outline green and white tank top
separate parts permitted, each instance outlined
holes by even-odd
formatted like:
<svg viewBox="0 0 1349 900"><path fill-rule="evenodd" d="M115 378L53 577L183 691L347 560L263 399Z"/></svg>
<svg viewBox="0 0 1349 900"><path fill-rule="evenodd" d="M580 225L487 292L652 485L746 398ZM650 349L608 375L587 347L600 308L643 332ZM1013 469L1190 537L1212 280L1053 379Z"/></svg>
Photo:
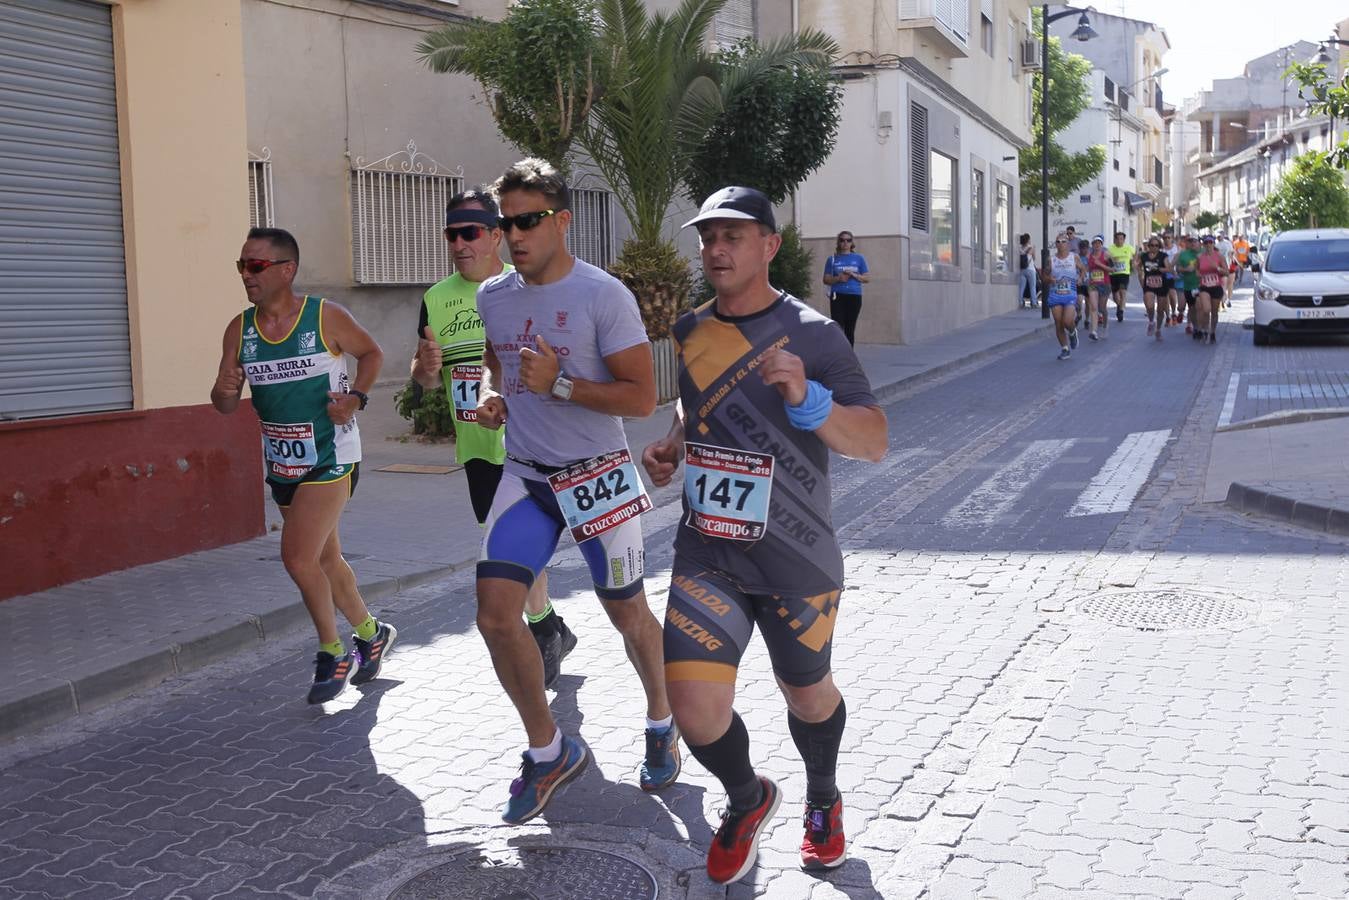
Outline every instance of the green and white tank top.
<svg viewBox="0 0 1349 900"><path fill-rule="evenodd" d="M305 479L309 474L359 462L361 458L359 431L355 419L336 427L327 416L328 392L346 392L349 383L343 354L329 350L322 332L323 299L306 295L293 328L286 336L273 343L257 329L255 308L248 308L242 314L239 357L252 391L252 403L261 420L263 451L267 466L267 480L291 484Z"/></svg>

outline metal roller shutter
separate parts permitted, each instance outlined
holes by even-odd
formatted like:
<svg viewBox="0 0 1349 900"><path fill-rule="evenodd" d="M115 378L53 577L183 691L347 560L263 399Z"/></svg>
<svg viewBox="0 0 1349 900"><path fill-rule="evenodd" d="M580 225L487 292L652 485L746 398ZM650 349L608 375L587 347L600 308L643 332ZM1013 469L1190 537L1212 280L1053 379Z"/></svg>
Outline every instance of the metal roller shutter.
<svg viewBox="0 0 1349 900"><path fill-rule="evenodd" d="M110 7L78 0L0 0L0 419L17 419L131 408L132 392L114 66Z"/></svg>

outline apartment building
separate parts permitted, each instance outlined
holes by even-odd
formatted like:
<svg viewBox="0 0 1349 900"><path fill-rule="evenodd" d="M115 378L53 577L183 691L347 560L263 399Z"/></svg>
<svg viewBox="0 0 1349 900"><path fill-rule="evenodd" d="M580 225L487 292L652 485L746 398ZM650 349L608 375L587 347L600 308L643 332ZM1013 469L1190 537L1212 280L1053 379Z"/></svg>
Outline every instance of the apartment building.
<svg viewBox="0 0 1349 900"><path fill-rule="evenodd" d="M1019 205L1017 152L1031 141L1030 76L1038 58L1029 44L1029 3L1024 0L912 0L870 7L864 16L845 0L799 0L799 26L821 29L834 37L843 52L837 71L844 84L843 116L833 156L799 190L796 212L804 236L819 261L833 251L836 233L851 230L872 271L857 333L872 342L905 343L936 335L1016 307L1013 244Z"/></svg>

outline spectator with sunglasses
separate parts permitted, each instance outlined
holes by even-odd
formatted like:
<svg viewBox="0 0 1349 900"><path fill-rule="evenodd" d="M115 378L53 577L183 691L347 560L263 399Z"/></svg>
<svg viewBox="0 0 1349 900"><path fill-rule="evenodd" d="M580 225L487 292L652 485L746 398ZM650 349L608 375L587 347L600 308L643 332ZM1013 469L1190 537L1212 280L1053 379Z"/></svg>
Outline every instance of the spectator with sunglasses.
<svg viewBox="0 0 1349 900"><path fill-rule="evenodd" d="M503 819L517 825L541 813L557 789L581 774L590 751L559 729L548 707L539 652L520 621L528 591L552 556L565 528L576 538L603 609L620 634L646 695L645 754L638 773L641 789L654 792L672 784L680 771L679 739L664 688L661 625L649 609L644 588L644 551L640 512L651 507L627 446L622 417L647 417L654 411L657 397L651 347L633 294L615 277L573 256L565 245L570 218L570 191L562 175L544 159L527 159L510 167L492 186L502 213L499 220L515 269L487 280L478 291L478 307L486 333L485 370L477 412L480 424L493 429L508 421L505 468L489 514L477 570L477 621L502 686L519 714L528 743L518 778L512 783Z"/></svg>
<svg viewBox="0 0 1349 900"><path fill-rule="evenodd" d="M855 251L854 239L851 232L843 231L836 237L836 252L827 258L822 282L830 287L830 317L841 326L850 345L855 344L855 330L862 304L863 285L869 281L868 267L865 258Z"/></svg>
<svg viewBox="0 0 1349 900"><path fill-rule="evenodd" d="M318 634L319 647L308 702L315 705L335 698L348 685L375 679L398 634L391 624L378 622L367 610L353 572L342 556L338 520L358 481L361 447L355 414L364 409L384 358L377 343L346 309L321 297L296 294L293 289L299 256L298 243L288 231L275 228L251 229L236 264L250 305L226 327L219 371L209 398L219 413L231 414L238 408L245 380L251 387L253 407L260 418L268 486L282 514L281 560L298 588ZM338 633L336 613L339 609L355 630L352 649L347 649ZM344 357L347 353L356 359L356 376L350 380Z"/></svg>
<svg viewBox="0 0 1349 900"><path fill-rule="evenodd" d="M445 235L456 273L432 286L423 297L418 324L418 349L411 366L412 377L425 389L444 389L454 413L456 462L464 467L472 507L479 526L485 523L502 475L505 458L503 430L488 430L476 422L484 354L485 336L477 308L477 291L482 282L511 269L500 257L501 237L498 206L489 192L481 188L458 193L447 202ZM546 573L540 573L526 599L525 617L543 659L545 688L553 688L560 674L562 660L576 647L577 638L554 609L548 597Z"/></svg>

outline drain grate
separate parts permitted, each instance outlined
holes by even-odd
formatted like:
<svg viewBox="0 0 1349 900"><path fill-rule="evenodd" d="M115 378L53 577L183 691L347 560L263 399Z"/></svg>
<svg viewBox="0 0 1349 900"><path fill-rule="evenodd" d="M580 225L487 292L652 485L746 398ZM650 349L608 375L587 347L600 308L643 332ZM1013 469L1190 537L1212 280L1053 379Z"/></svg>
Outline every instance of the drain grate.
<svg viewBox="0 0 1349 900"><path fill-rule="evenodd" d="M1079 602L1078 612L1110 624L1144 631L1191 630L1234 627L1245 622L1250 614L1246 605L1236 600L1184 590L1164 590L1160 591L1127 591L1098 594Z"/></svg>
<svg viewBox="0 0 1349 900"><path fill-rule="evenodd" d="M460 852L403 882L389 896L391 900L434 900L440 898L499 900L560 900L584 896L590 900L651 900L659 895L655 879L649 870L627 858L608 852L576 847L550 846L513 847L496 846Z"/></svg>

